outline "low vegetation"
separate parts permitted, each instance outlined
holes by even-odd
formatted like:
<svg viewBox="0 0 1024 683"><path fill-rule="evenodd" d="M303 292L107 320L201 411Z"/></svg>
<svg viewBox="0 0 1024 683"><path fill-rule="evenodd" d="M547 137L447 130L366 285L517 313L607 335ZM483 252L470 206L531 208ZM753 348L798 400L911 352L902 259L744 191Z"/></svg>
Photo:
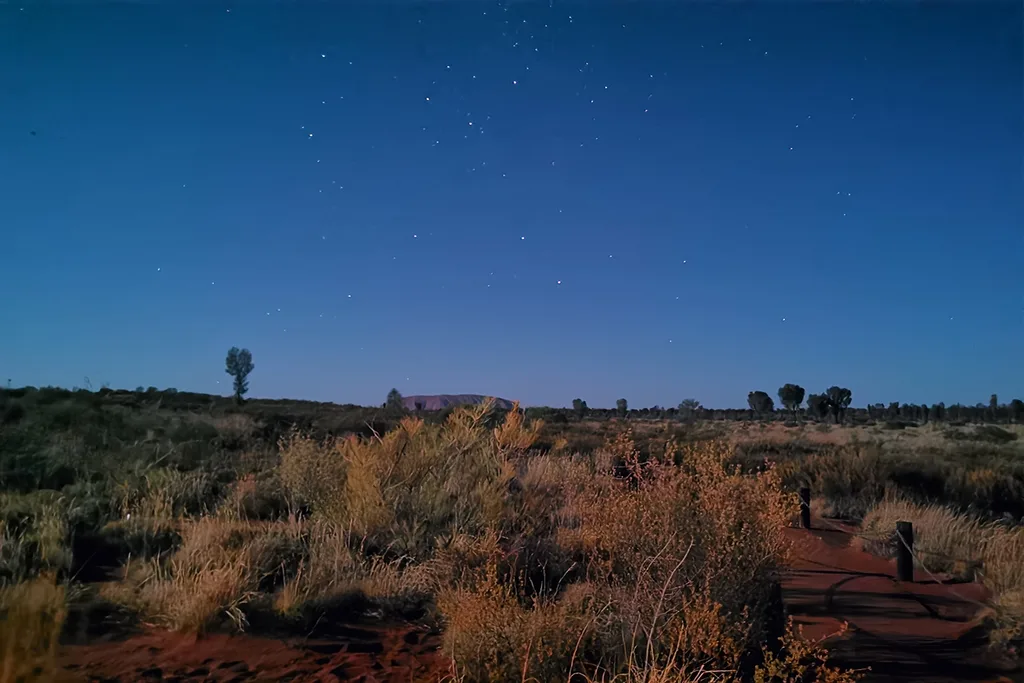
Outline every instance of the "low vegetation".
<svg viewBox="0 0 1024 683"><path fill-rule="evenodd" d="M395 399L379 409L219 398L181 392L0 391L0 650L5 665L0 680L50 680L58 636L68 615L82 610L83 595L157 627L196 632L293 627L309 634L357 612L431 622L443 631L444 648L458 680L612 681L781 680L850 680L853 675L828 669L822 647L802 641L781 616L777 579L789 552L783 530L794 514L796 487L811 484L822 512L862 519L867 529L891 529L897 516L913 516L922 550L977 559L975 565L936 565L932 571L974 572L994 590L999 643L1016 643L1021 636L1024 541L1008 517L1024 517L1024 478L1017 425L916 424L892 430L884 423L845 427L806 423L701 421L696 400L675 421L631 419L624 400L616 420L539 420L533 411L496 411L489 405L409 417ZM793 411L798 387L787 389L783 403Z"/></svg>

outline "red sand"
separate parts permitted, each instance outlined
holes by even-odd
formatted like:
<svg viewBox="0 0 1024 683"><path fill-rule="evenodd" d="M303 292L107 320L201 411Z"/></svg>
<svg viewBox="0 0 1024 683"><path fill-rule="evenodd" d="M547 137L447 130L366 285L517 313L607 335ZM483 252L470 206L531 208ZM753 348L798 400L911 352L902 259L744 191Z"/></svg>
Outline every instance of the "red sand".
<svg viewBox="0 0 1024 683"><path fill-rule="evenodd" d="M1019 671L1014 676L1014 667L987 649L982 619L990 612L984 605L989 596L985 588L978 583L953 583L938 575L939 582L918 568L914 584L896 581L895 561L881 558L861 550L854 535L856 528L814 519L813 530L792 529L787 531L796 546L792 570L783 581L783 595L787 610L808 637L819 638L837 632L844 621L850 626L845 635L827 642L834 663L855 668L872 668L867 681L910 681L930 683L1021 680Z"/></svg>
<svg viewBox="0 0 1024 683"><path fill-rule="evenodd" d="M895 563L866 553L853 542L855 529L815 520L815 530L787 529L796 546L796 559L782 586L787 609L808 637L817 638L837 632L844 621L850 625L846 635L827 642L834 663L857 668L872 667L867 681L933 683L960 681L1023 681L1021 674L986 650L981 622L987 593L981 585L937 583L921 571L912 585L895 582ZM107 682L166 681L188 682L311 681L436 681L450 675L450 665L439 651L439 637L414 626L385 627L358 626L335 630L333 638L310 639L215 635L199 638L154 631L118 640L63 647L60 660L69 681L103 681Z"/></svg>
<svg viewBox="0 0 1024 683"><path fill-rule="evenodd" d="M233 636L215 634L200 638L153 630L127 639L96 644L67 646L63 649L61 663L66 674L62 681L146 682L159 681L186 683L278 681L307 682L363 681L367 683L384 682L437 681L451 669L440 653L438 636L412 626L389 628L348 628L333 639L272 639L248 634Z"/></svg>

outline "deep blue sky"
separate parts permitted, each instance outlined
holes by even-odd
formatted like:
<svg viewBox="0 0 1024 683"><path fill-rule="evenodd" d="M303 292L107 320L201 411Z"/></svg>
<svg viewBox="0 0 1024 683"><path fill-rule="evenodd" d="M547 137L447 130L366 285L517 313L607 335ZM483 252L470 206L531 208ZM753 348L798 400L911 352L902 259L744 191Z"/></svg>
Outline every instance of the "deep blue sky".
<svg viewBox="0 0 1024 683"><path fill-rule="evenodd" d="M19 384L146 386L229 393L224 356L232 344L253 350L252 395L378 404L393 385L405 393L491 393L531 404L565 405L578 395L599 407L625 396L632 406L671 405L692 396L713 407L743 406L747 392L796 382L815 392L835 383L852 388L855 405L878 401L970 402L1024 395L1024 216L1021 157L1024 140L1024 52L1021 2L899 3L551 3L94 3L46 7L29 1L0 6L0 224L6 294L0 307L0 378Z"/></svg>

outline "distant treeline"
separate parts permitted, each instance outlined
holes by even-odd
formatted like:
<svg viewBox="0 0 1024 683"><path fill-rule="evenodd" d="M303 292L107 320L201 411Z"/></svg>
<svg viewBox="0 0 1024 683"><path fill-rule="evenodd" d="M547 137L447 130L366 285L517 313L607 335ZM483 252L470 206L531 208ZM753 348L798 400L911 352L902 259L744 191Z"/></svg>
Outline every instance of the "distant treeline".
<svg viewBox="0 0 1024 683"><path fill-rule="evenodd" d="M750 391L745 409L707 409L694 399L685 399L676 407L629 408L626 399L618 399L616 409L591 409L583 399L574 399L572 408L527 408L527 415L554 421L621 418L636 419L729 420L737 421L770 420L788 421L792 420L859 424L883 422L927 423L931 422L1008 424L1024 422L1024 401L1015 398L1008 403L999 403L997 395L992 394L988 403L970 405L937 403L932 405L894 402L872 404L862 408L852 407L852 392L847 388L833 386L818 394L805 395L804 387L788 383L776 391L782 407L776 408L774 401L765 391Z"/></svg>
<svg viewBox="0 0 1024 683"><path fill-rule="evenodd" d="M833 386L820 394L810 394L804 402L804 390L796 385L786 385L778 390L781 407L776 408L773 399L764 391L750 391L747 408L725 409L708 409L694 399L686 399L675 407L630 408L626 399L619 399L615 408L590 408L584 400L576 398L571 408L531 407L524 409L527 417L557 423L586 420L630 419L639 420L725 421L772 420L847 424L890 423L926 423L930 422L1007 424L1024 423L1024 403L1018 398L1002 404L994 393L987 404L966 405L937 403L932 405L892 402L888 404L878 403L861 408L852 406L852 393L847 389ZM171 410L198 412L235 410L233 397L220 396L152 387L129 390L40 387L0 388L0 422L7 423L20 419L24 401L9 403L8 399L26 399L33 405L45 405L71 399L78 401L153 407ZM400 396L396 392L382 408L289 399L248 399L249 411L269 416L308 416L312 421L345 414L345 420L366 429L391 422L404 411L400 404ZM430 421L442 420L453 408L423 414Z"/></svg>

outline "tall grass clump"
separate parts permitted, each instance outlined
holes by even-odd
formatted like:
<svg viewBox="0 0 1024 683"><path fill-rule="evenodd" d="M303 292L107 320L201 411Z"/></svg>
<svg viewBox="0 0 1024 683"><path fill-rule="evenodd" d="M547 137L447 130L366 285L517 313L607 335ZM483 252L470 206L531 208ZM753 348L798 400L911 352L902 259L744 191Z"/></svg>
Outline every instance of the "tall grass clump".
<svg viewBox="0 0 1024 683"><path fill-rule="evenodd" d="M58 584L52 574L0 586L0 683L13 683L17 681L52 681L57 675L56 654L59 639L67 613L67 603L64 586Z"/></svg>

